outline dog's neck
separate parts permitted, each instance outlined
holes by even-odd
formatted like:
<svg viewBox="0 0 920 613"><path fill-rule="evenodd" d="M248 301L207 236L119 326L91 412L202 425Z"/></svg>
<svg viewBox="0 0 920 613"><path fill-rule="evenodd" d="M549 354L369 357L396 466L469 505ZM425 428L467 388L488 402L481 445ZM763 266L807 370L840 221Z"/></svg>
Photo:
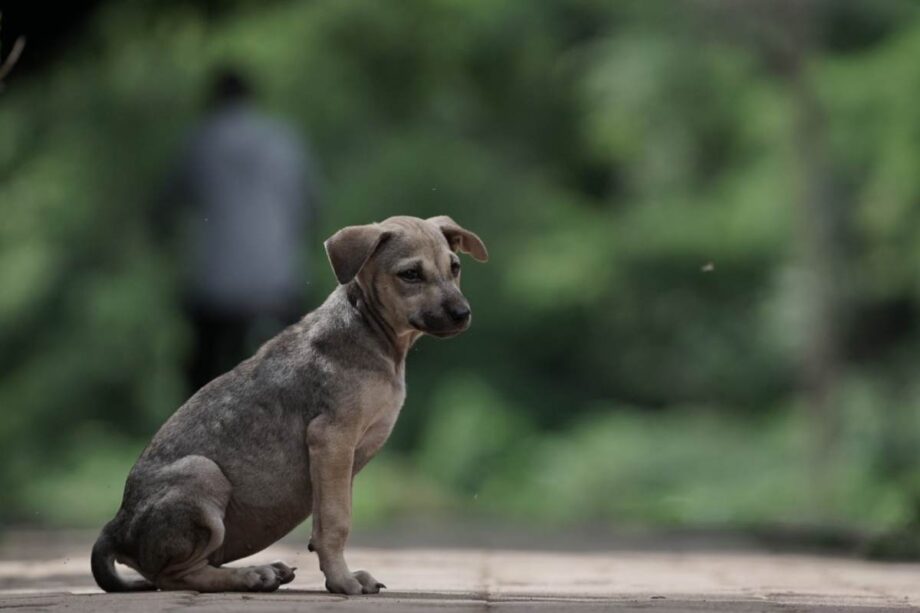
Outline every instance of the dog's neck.
<svg viewBox="0 0 920 613"><path fill-rule="evenodd" d="M357 279L344 286L345 293L348 301L374 333L375 337L379 340L387 353L393 359L395 371L398 375L403 373L407 353L416 340L421 336L421 332L410 329L401 330L394 326L386 315L382 305L374 299L373 293L364 291Z"/></svg>

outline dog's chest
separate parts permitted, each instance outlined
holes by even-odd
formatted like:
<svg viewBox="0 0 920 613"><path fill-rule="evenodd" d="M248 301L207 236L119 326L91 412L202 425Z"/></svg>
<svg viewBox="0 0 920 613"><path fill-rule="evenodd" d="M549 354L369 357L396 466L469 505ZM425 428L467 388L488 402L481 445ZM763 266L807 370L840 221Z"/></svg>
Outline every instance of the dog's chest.
<svg viewBox="0 0 920 613"><path fill-rule="evenodd" d="M401 408L405 398L405 382L401 377L386 378L382 377L376 377L358 384L356 391L359 419L365 428L369 427L380 421L387 421L391 418L395 419Z"/></svg>
<svg viewBox="0 0 920 613"><path fill-rule="evenodd" d="M386 380L380 379L362 385L359 394L361 408L359 413L361 417L361 433L356 451L357 456L366 456L365 461L372 457L386 441L397 419L405 398L405 386L403 378Z"/></svg>

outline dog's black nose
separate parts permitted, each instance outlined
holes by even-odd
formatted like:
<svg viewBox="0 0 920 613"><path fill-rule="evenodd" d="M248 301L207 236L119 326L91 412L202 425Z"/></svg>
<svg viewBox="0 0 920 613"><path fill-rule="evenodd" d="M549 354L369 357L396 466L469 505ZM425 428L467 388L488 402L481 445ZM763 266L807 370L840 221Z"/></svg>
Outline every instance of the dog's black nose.
<svg viewBox="0 0 920 613"><path fill-rule="evenodd" d="M471 313L469 307L465 305L452 305L447 307L448 314L455 323L461 323L467 321L470 317Z"/></svg>

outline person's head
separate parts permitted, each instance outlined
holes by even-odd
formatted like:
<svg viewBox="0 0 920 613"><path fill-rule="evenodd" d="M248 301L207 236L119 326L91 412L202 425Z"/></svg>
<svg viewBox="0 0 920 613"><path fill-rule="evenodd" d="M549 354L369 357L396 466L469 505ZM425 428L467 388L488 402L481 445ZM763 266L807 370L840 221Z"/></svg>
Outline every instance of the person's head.
<svg viewBox="0 0 920 613"><path fill-rule="evenodd" d="M233 66L224 66L214 72L208 98L208 107L214 108L249 100L253 97L254 93L250 80L237 68Z"/></svg>

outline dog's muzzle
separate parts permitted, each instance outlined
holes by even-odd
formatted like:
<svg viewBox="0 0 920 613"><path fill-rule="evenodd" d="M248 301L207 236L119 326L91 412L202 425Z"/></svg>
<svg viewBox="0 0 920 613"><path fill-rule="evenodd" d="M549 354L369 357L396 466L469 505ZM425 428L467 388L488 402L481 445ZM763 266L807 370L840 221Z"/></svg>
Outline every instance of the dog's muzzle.
<svg viewBox="0 0 920 613"><path fill-rule="evenodd" d="M445 305L441 313L436 314L426 313L415 321L410 321L413 327L424 333L441 338L447 338L458 334L464 331L469 327L471 320L471 311L468 304L457 304Z"/></svg>

